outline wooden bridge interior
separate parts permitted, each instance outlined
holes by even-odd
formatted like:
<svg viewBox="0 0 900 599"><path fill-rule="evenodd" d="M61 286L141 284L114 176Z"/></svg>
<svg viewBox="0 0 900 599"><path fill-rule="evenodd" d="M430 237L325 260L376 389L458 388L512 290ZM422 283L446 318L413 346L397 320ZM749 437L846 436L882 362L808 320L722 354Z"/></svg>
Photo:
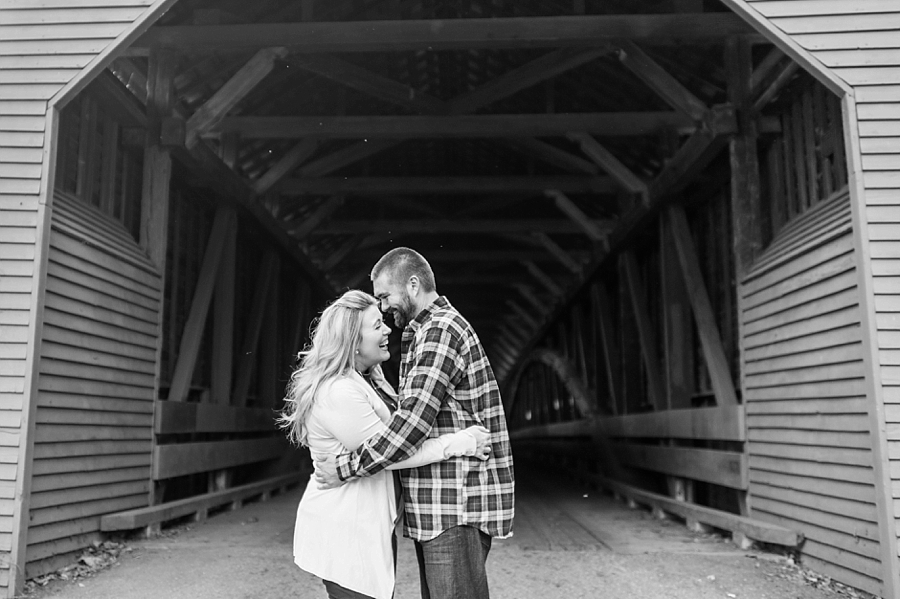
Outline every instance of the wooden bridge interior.
<svg viewBox="0 0 900 599"><path fill-rule="evenodd" d="M61 114L56 186L61 208L78 199L114 219L146 250L165 281L144 277L141 286L159 295L163 313L159 363L146 362L144 375L160 375L154 408L134 410L153 420L150 508L143 494L123 491L119 515L104 516L103 530L133 528L196 512L272 486L255 485L262 475L278 475L284 439L270 424L292 361L316 312L343 289L368 287L370 267L386 250L401 245L416 248L431 262L440 291L475 325L500 380L517 457L543 459L630 498L676 513L697 529L713 525L756 540L796 546L797 532L748 517L745 413L741 393L743 340L738 285L765 246L792 248L778 236L832 221L844 227L847 180L838 100L718 0L548 0L527 2L414 0L179 0ZM54 225L60 232L94 226L69 208Z"/></svg>

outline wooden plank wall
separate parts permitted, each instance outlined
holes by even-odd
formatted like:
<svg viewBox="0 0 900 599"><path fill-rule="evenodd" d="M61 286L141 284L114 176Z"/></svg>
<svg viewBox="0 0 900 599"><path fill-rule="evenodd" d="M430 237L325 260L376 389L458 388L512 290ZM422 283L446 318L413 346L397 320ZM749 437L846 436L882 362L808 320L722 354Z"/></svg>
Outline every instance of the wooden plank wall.
<svg viewBox="0 0 900 599"><path fill-rule="evenodd" d="M100 537L100 515L148 505L153 417L155 358L162 285L156 269L122 225L96 208L57 192L52 217L37 413L26 575L32 577L72 562L72 555Z"/></svg>
<svg viewBox="0 0 900 599"><path fill-rule="evenodd" d="M750 481L749 500L752 516L804 532L807 539L803 547L804 562L837 579L876 594L881 595L881 570L871 435L866 394L858 287L849 198L845 189L811 209L784 227L742 282L740 291L743 301L745 398Z"/></svg>
<svg viewBox="0 0 900 599"><path fill-rule="evenodd" d="M856 98L858 130L850 132L852 137L858 136L862 155L863 182L865 197L865 225L868 230L871 273L873 280L879 363L885 411L896 531L900 531L900 236L897 232L900 228L900 37L896 34L900 23L900 4L894 0L860 0L851 3L840 0L747 0L747 4L765 17L852 87Z"/></svg>
<svg viewBox="0 0 900 599"><path fill-rule="evenodd" d="M38 250L36 245L44 154L45 120L49 100L76 76L78 72L127 29L159 0L115 0L98 3L75 0L0 0L0 596L12 595L6 558L12 547L13 489L19 468L22 416L28 331L35 323L29 308L39 277L36 266Z"/></svg>

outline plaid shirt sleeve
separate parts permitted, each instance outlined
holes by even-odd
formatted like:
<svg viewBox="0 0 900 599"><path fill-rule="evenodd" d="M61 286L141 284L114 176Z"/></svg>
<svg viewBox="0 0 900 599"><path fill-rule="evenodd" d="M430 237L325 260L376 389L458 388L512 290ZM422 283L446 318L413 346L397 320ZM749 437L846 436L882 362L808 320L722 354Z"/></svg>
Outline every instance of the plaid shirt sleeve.
<svg viewBox="0 0 900 599"><path fill-rule="evenodd" d="M369 438L355 452L339 456L337 462L337 472L340 479L345 480L355 476L367 476L376 473L391 464L408 458L428 438L448 388L454 386L462 375L461 359L458 352L459 340L457 332L442 326L425 326L417 334L422 336L417 340L398 408L383 431Z"/></svg>

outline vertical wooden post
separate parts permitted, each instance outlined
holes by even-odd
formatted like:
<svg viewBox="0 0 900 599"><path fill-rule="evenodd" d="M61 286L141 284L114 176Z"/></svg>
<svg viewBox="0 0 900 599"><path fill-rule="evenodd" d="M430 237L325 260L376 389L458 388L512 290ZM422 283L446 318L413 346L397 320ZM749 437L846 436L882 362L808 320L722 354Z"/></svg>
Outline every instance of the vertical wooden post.
<svg viewBox="0 0 900 599"><path fill-rule="evenodd" d="M660 409L663 403L662 377L657 353L655 337L646 303L646 296L635 257L629 250L622 254L621 258L630 300L637 325L639 341L647 376L647 386L649 394L649 404L655 409Z"/></svg>
<svg viewBox="0 0 900 599"><path fill-rule="evenodd" d="M279 330L279 311L280 268L276 267L265 309L264 321L259 349L260 358L258 391L261 407L276 407L277 393Z"/></svg>
<svg viewBox="0 0 900 599"><path fill-rule="evenodd" d="M727 40L725 50L725 64L727 76L727 93L729 101L736 107L738 122L738 133L731 140L729 145L731 188L732 229L737 291L738 332L740 360L740 387L743 395L745 388L745 370L743 320L743 305L740 282L761 250L762 238L762 224L760 200L759 168L757 154L757 131L755 121L750 114L748 93L752 74L752 60L750 43L746 37L739 36ZM749 515L751 509L746 492L737 492L741 515Z"/></svg>
<svg viewBox="0 0 900 599"><path fill-rule="evenodd" d="M233 225L228 232L224 244L214 294L214 316L211 385L211 403L228 404L230 400L234 366L234 322L235 300L235 263L237 227ZM237 222L233 215L232 222ZM227 209L231 213L234 209Z"/></svg>
<svg viewBox="0 0 900 599"><path fill-rule="evenodd" d="M693 329L691 321L691 311L686 289L682 279L677 276L678 268L671 231L660 222L661 272L661 287L664 304L664 340L667 400L669 407L678 409L691 407L692 378L693 368Z"/></svg>
<svg viewBox="0 0 900 599"><path fill-rule="evenodd" d="M150 52L148 75L148 97L147 101L148 125L147 145L145 149L141 210L140 243L159 270L164 285L160 297L165 298L166 257L168 234L169 191L171 176L171 158L168 151L159 145L160 120L171 113L173 102L173 81L176 59L172 51L155 49ZM165 307L161 301L157 331L157 337L154 397L159 399L161 361L163 337L163 315ZM148 501L152 506L161 502L164 491L162 484L151 481ZM149 526L146 532L150 535L159 532L159 524ZM154 435L153 446L157 443Z"/></svg>

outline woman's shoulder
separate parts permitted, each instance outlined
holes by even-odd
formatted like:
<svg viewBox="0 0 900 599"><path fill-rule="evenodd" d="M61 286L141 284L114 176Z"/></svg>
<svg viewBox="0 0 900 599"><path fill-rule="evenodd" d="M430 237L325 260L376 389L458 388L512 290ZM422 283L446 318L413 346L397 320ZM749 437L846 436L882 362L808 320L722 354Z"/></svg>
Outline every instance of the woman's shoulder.
<svg viewBox="0 0 900 599"><path fill-rule="evenodd" d="M320 393L323 397L330 398L352 398L365 397L365 389L361 382L354 380L350 374L333 378L323 384L320 389Z"/></svg>

